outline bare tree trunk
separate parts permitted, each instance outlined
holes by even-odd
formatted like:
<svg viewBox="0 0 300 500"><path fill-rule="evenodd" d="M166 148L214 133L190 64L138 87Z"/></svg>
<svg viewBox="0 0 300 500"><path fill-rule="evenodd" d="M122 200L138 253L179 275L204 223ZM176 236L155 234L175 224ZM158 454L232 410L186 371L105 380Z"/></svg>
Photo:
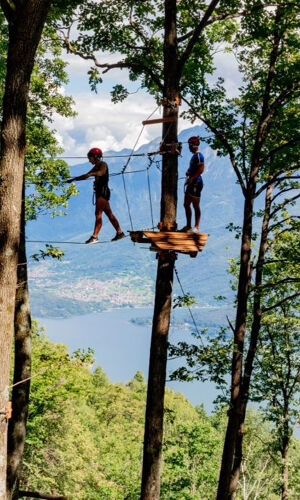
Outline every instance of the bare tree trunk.
<svg viewBox="0 0 300 500"><path fill-rule="evenodd" d="M283 462L283 473L282 480L283 478L282 488L282 492L281 496L282 500L288 500L288 475L289 471L288 466L288 460L289 444L290 438L289 434L288 413L288 403L286 400L285 404L286 408L285 408L283 428L282 445L281 453Z"/></svg>
<svg viewBox="0 0 300 500"><path fill-rule="evenodd" d="M12 417L9 422L8 431L7 481L7 494L9 499L18 500L19 496L19 484L26 432L26 427L28 411L31 369L31 353L32 349L31 332L31 321L29 297L25 240L25 191L23 188L22 215L22 224L20 238L19 257L17 277L18 277L18 284L16 294L15 319L15 333L14 372L12 398L12 406L13 408Z"/></svg>
<svg viewBox="0 0 300 500"><path fill-rule="evenodd" d="M174 264L175 255L171 253L162 253L158 257L157 279L151 343L147 399L144 444L143 465L141 495L141 500L158 500L160 493L160 474L163 433L164 403L167 357L167 345L171 311ZM176 24L176 0L165 0L165 13L164 96L166 104L164 108L164 117L171 116L179 117L177 107L170 105L178 95L177 45ZM178 163L177 155L171 153L163 155L162 174L161 213L161 221L164 229L169 224L174 227L176 220L177 199ZM177 142L177 132L178 126L177 121L163 124L163 139L166 143Z"/></svg>
<svg viewBox="0 0 300 500"><path fill-rule="evenodd" d="M234 349L232 361L231 395L229 415L224 444L217 496L217 500L224 500L230 498L229 487L234 458L237 439L240 427L241 397L241 388L242 378L244 342L246 326L247 304L251 274L250 273L251 244L252 232L253 198L249 190L245 198L244 211L244 219L240 259L240 270L238 288L236 323L234 335Z"/></svg>
<svg viewBox="0 0 300 500"><path fill-rule="evenodd" d="M24 170L24 159L26 142L25 135L26 116L30 78L33 67L35 55L49 7L49 1L35 0L14 4L0 0L0 4L7 18L9 25L9 43L8 50L5 89L3 101L3 117L1 131L0 193L0 317L1 331L0 362L0 412L7 406L9 393L8 389L12 339L13 335L16 286L17 282L17 269L20 233L22 189ZM0 500L7 500L6 485L7 445L7 420L1 416L0 425Z"/></svg>
<svg viewBox="0 0 300 500"><path fill-rule="evenodd" d="M230 497L233 498L238 486L238 482L242 457L242 448L244 432L244 426L246 415L246 411L249 395L249 391L253 366L261 324L262 315L261 306L261 297L260 288L262 284L263 276L263 270L267 245L268 232L270 220L271 202L273 191L272 183L266 190L264 213L258 257L256 266L255 285L255 289L253 303L253 318L252 322L249 347L245 362L245 366L241 390L240 423L237 438L235 454L229 487Z"/></svg>

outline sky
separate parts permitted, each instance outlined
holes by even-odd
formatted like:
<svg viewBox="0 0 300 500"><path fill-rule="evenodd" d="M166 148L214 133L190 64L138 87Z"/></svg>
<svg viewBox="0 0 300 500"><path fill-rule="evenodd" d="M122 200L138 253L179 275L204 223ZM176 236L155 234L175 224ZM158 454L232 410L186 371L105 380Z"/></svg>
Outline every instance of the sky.
<svg viewBox="0 0 300 500"><path fill-rule="evenodd" d="M142 123L157 107L154 98L139 88L138 82L129 82L127 70L113 69L103 77L103 83L99 86L97 94L90 90L87 73L91 66L91 62L83 60L77 56L68 54L64 56L68 63L67 69L69 77L69 83L62 88L62 92L73 97L77 114L75 118L66 118L56 115L54 122L54 126L58 140L65 150L63 156L80 156L85 157L88 150L92 147L99 147L104 151L112 150L119 151L124 148L132 148L142 128ZM215 56L216 76L222 76L225 80L225 85L230 96L236 94L240 83L240 79L235 58L230 54L223 52L218 52ZM113 104L110 99L110 91L116 83L121 83L133 92L123 103ZM161 124L145 126L139 142L138 146L147 143L161 135ZM179 131L187 128L192 125L187 120L179 119ZM157 118L161 117L162 109L158 109L153 117ZM68 159L68 164L75 164L81 161Z"/></svg>

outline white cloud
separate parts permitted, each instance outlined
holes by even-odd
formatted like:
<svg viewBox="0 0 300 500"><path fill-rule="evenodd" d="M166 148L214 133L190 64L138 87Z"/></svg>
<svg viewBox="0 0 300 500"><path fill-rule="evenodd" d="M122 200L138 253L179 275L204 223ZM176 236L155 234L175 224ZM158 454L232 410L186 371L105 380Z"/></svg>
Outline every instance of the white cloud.
<svg viewBox="0 0 300 500"><path fill-rule="evenodd" d="M92 93L88 86L86 73L92 63L73 55L68 55L70 82L66 89L66 93L71 93L75 102L75 108L78 114L75 118L64 118L56 116L54 123L58 140L65 150L64 156L85 156L90 147L97 146L105 151L114 150L118 151L124 148L132 148L142 127L142 123L156 107L155 99L142 90L131 95L122 103L113 104L110 99L109 89L116 83L128 84L132 87L132 82L128 82L128 71L115 70L105 75L105 83L99 87L99 94ZM216 74L225 77L225 85L230 96L236 94L241 81L236 61L232 53L219 52L215 56ZM161 124L145 126L137 147L148 142L161 135ZM179 131L191 126L188 121L180 120ZM114 61L116 56L108 56L105 60ZM161 117L158 110L153 117ZM80 162L76 159L69 164ZM138 82L135 82L137 88Z"/></svg>
<svg viewBox="0 0 300 500"><path fill-rule="evenodd" d="M117 151L123 148L132 148L142 128L142 122L156 108L156 104L153 98L143 92L140 94L135 94L122 103L115 104L111 103L109 94L102 93L98 96L90 93L80 93L73 95L76 104L75 108L78 114L75 118L63 118L60 116L56 116L54 126L57 132L57 137L65 150L64 156L85 156L89 148L93 146L101 147L105 151L112 149ZM161 134L161 124L145 127L139 142L138 146L148 142ZM157 111L154 117L160 117L159 111Z"/></svg>

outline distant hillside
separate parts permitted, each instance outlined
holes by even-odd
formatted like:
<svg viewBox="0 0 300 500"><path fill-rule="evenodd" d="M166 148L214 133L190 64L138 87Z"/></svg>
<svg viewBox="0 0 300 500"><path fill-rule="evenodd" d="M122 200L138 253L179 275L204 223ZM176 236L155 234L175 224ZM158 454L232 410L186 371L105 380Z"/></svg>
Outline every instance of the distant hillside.
<svg viewBox="0 0 300 500"><path fill-rule="evenodd" d="M119 242L92 246L70 245L60 245L65 251L64 262L44 262L30 266L30 281L33 311L36 316L61 317L114 307L137 306L151 305L153 301L153 293L156 270L155 254L149 251L145 245L133 245L128 238ZM207 307L216 306L213 295L228 295L228 277L226 273L228 257L237 255L238 243L226 229L228 222L238 223L242 199L228 159L220 158L203 142L200 148L205 157L204 188L201 203L202 214L201 231L210 233L205 251L195 259L182 255L178 256L177 267L185 289L197 297L198 305ZM77 184L81 193L70 201L67 216L54 219L45 216L27 224L27 239L70 241L84 241L92 232L94 221L94 208L92 204L92 182L88 180ZM147 228L152 226L146 172L134 173L125 177L134 229ZM111 176L110 183L112 193L111 205L120 222L124 232L130 229L130 224L121 176ZM189 163L190 153L185 143L179 165L178 213L178 224L182 227L185 223L183 205L183 187L185 172ZM150 179L155 226L159 220L160 204L161 175L158 164L153 164L150 169ZM145 168L148 163L147 157L138 157L131 160L128 170L139 170ZM183 131L178 138L184 143L190 135L204 135L204 129L198 126ZM127 159L107 159L112 174L120 171ZM114 231L104 215L104 224L101 233L101 240L109 239L114 235ZM140 146L136 153L142 153L157 150L159 140ZM79 175L88 169L90 165L86 164L71 167L73 175ZM28 255L41 248L42 244L28 244ZM109 154L127 154L128 150L117 152L109 152ZM159 154L155 159L160 162Z"/></svg>

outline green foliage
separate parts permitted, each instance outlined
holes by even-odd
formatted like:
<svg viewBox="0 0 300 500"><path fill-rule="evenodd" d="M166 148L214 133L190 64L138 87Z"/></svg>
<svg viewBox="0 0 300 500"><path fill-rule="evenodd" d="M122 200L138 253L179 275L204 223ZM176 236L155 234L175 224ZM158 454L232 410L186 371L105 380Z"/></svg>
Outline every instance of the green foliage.
<svg viewBox="0 0 300 500"><path fill-rule="evenodd" d="M269 176L281 171L291 176L293 166L298 165L299 149L298 105L299 99L299 88L297 74L299 70L299 38L297 34L297 8L295 3L279 2L274 9L263 9L264 2L248 2L245 7L247 15L242 16L238 29L232 33L232 44L227 48L234 53L243 82L236 96L228 97L222 77L212 84L205 80L199 92L199 85L188 86L185 91L193 108L183 114L195 121L196 116L194 111L197 110L213 134L207 140L220 156L227 156L230 149L245 182L249 180L250 169L253 165L254 155L260 154L260 166L257 178L258 184L266 182ZM274 59L274 71L270 70L270 59ZM240 228L231 226L229 230L236 230L239 238ZM278 55L274 47L278 41ZM261 122L262 112L265 116ZM258 147L257 138L261 141Z"/></svg>
<svg viewBox="0 0 300 500"><path fill-rule="evenodd" d="M70 177L69 169L65 161L55 158L63 152L58 142L54 131L50 126L55 113L65 117L74 116L73 105L73 99L62 94L61 85L67 82L66 64L61 58L61 47L56 32L51 26L47 26L44 30L42 41L39 46L31 79L26 131L27 137L27 147L25 163L26 211L27 220L36 219L38 215L46 213L53 216L65 214L64 210L67 206L69 198L77 192L74 185L66 185L65 181ZM6 70L5 59L8 37L7 26L1 11L0 16L0 103L3 96Z"/></svg>
<svg viewBox="0 0 300 500"><path fill-rule="evenodd" d="M163 66L164 54L164 2L153 0L125 2L121 0L109 1L99 4L97 0L92 0L79 6L76 13L63 21L60 32L64 32L63 40L68 50L86 59L90 59L93 65L89 71L89 77L92 90L96 89L97 85L103 81L99 73L104 73L116 67L128 70L130 80L135 81L139 80L141 87L157 98L161 98L164 70ZM223 16L231 15L238 11L240 4L234 0L219 3L212 18L212 23L206 28L205 33L198 36L193 48L186 62L181 68L179 78L185 96L187 87L196 91L205 81L205 75L213 73L213 52L216 47L225 40L229 43L236 29L236 21L231 18L226 19L222 18L223 22L217 22L218 15ZM177 2L178 57L183 55L191 38L190 34L196 27L203 16L207 7L207 3L194 0ZM117 84L112 91L112 101L116 102L125 99L130 92L122 85ZM105 56L98 60L97 56L99 52L103 54L118 54L117 62L110 63L105 61ZM77 31L72 38L72 32L66 26L71 27L76 24Z"/></svg>
<svg viewBox="0 0 300 500"><path fill-rule="evenodd" d="M120 84L116 84L111 92L111 101L114 103L121 102L125 100L128 97L129 93L128 91L124 86Z"/></svg>
<svg viewBox="0 0 300 500"><path fill-rule="evenodd" d="M196 302L196 298L189 293L187 293L182 296L178 296L174 297L173 302L173 309L175 309L177 307L181 308L184 307L189 307L195 304Z"/></svg>
<svg viewBox="0 0 300 500"><path fill-rule="evenodd" d="M77 500L110 500L139 499L146 385L143 374L139 371L127 385L110 383L100 366L91 372L94 356L92 349L85 351L80 349L69 355L65 346L51 343L34 322L33 333L34 348L33 373L28 428L21 485L22 489L48 491L55 487L60 492ZM226 412L222 409L209 417L202 408L194 408L182 395L167 389L165 401L165 433L163 449L161 500L214 500L226 418ZM253 486L261 489L261 498L278 498L278 488L280 484L280 458L274 445L273 434L257 412L251 411L245 427L246 450L242 472L242 479L250 490ZM295 485L297 477L295 467L300 455L299 442L295 440L291 454L291 484ZM237 499L243 498L239 492Z"/></svg>
<svg viewBox="0 0 300 500"><path fill-rule="evenodd" d="M143 375L139 371L127 385L110 383L100 367L91 373L90 369L94 352L78 350L69 356L65 346L51 343L35 323L33 332L34 346L33 371L29 417L22 483L23 489L50 491L53 487L72 498L95 500L100 498L114 500L139 499L140 478L146 387ZM182 395L166 390L166 412L165 455L162 498L169 499L174 491L174 498L180 498L179 489L180 480L176 480L173 464L182 457L183 465L175 467L181 474L182 482L187 473L191 476L185 488L186 494L194 488L193 474L197 477L196 492L200 484L213 486L217 473L216 463L219 459L220 437L210 422L210 418L194 409ZM203 472L190 474L189 470L204 457L208 473ZM205 443L205 435L211 435L210 441ZM218 443L218 450L213 449L213 443ZM194 436L198 443L193 444ZM198 498L194 495L186 498Z"/></svg>
<svg viewBox="0 0 300 500"><path fill-rule="evenodd" d="M35 261L39 261L41 259L45 260L44 259L48 257L50 257L61 261L64 254L64 251L56 247L54 247L50 244L45 244L46 250L44 250L40 249L38 253L32 254L31 256Z"/></svg>

